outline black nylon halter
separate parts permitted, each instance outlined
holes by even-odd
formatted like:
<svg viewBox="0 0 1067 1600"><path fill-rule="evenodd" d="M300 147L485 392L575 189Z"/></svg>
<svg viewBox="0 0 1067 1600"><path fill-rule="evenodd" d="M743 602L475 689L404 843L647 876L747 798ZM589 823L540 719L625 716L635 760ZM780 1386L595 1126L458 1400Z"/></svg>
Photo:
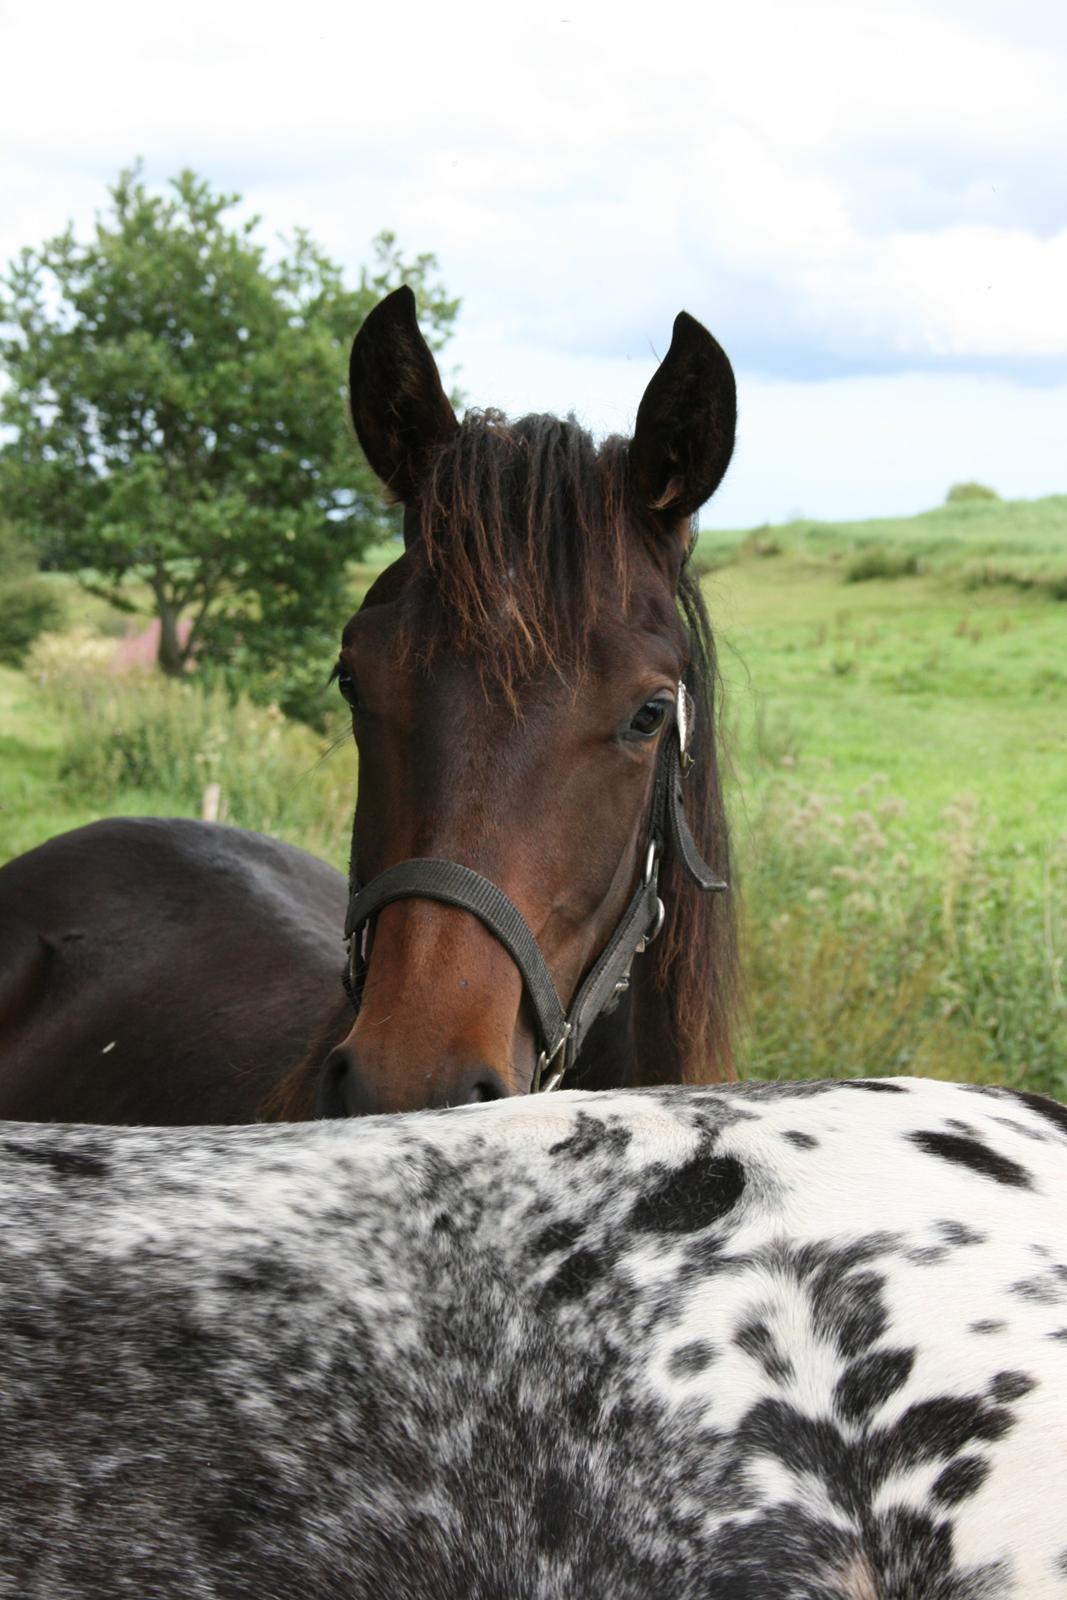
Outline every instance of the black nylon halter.
<svg viewBox="0 0 1067 1600"><path fill-rule="evenodd" d="M356 936L380 909L403 898L424 898L455 906L477 917L507 950L517 966L536 1017L541 1049L530 1092L554 1090L571 1070L592 1025L616 995L627 989L632 961L659 933L666 913L658 892L659 862L668 839L693 882L704 891L723 892L729 886L712 872L698 851L683 810L682 776L689 766L690 704L684 685L679 685L678 711L658 754L643 874L606 946L579 986L568 1014L564 1011L553 980L533 932L513 902L487 878L460 863L417 857L394 865L363 886L353 882L344 932L350 953L345 985L356 1010L366 965L365 940Z"/></svg>

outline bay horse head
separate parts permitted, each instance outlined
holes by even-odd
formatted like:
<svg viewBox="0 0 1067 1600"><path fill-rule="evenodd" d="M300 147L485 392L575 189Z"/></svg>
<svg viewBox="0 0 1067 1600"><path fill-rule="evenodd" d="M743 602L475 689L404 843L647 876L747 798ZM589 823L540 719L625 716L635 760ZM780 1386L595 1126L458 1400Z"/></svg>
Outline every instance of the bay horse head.
<svg viewBox="0 0 1067 1600"><path fill-rule="evenodd" d="M721 481L733 449L736 415L734 375L723 349L693 317L679 313L668 353L643 394L632 441L612 438L598 446L573 420L472 411L458 421L417 323L414 294L401 287L373 309L354 340L350 369L351 418L368 461L404 514L404 552L376 581L342 635L336 680L351 709L360 770L351 859L349 1022L320 1070L319 1114L342 1115L471 1102L526 1092L569 1070L568 1087L711 1080L732 1075L730 1040L735 1004L736 945L730 896L707 893L729 875L727 834L715 745L714 644L696 579L687 570L693 515Z"/></svg>

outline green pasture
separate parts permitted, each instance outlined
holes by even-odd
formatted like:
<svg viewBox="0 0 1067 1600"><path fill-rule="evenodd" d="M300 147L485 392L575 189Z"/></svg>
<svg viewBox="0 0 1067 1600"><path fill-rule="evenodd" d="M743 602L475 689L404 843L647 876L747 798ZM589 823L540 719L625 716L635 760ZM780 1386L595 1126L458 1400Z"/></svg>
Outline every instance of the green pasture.
<svg viewBox="0 0 1067 1600"><path fill-rule="evenodd" d="M708 577L705 589L720 639L728 718L737 740L740 788L767 769L796 769L812 783L855 801L872 781L900 800L909 836L923 862L932 863L944 808L973 796L990 846L1003 854L1036 849L1067 827L1067 604L1052 602L1037 592L1004 587L965 588L943 572L845 585L835 567L790 552L777 557L740 561Z"/></svg>
<svg viewBox="0 0 1067 1600"><path fill-rule="evenodd" d="M747 1013L739 1064L742 1074L790 1076L907 1071L1012 1084L1067 1095L1067 495L1031 503L967 502L906 520L815 524L701 535L696 552L718 638L747 990ZM37 645L22 670L0 668L0 861L92 817L132 812L198 815L207 784L220 785L223 819L280 834L343 866L354 791L354 760L340 715L324 736L240 697L152 678L116 681L103 663L120 619L57 578L67 600L68 630ZM353 604L373 573L364 568L352 572Z"/></svg>
<svg viewBox="0 0 1067 1600"><path fill-rule="evenodd" d="M906 1070L1067 1091L1067 496L1030 503L969 502L905 520L833 525L804 523L740 534L702 534L697 551L720 646L750 1005L741 1069L753 1074Z"/></svg>
<svg viewBox="0 0 1067 1600"><path fill-rule="evenodd" d="M772 546L847 569L857 557L879 549L891 554L911 555L944 569L954 569L970 581L981 581L984 566L991 562L1004 571L1067 573L1067 494L1030 501L1004 502L995 497L957 500L909 518L879 519L837 523L800 520L787 524L742 531L705 531L700 535L699 554L727 559L740 553L769 553Z"/></svg>

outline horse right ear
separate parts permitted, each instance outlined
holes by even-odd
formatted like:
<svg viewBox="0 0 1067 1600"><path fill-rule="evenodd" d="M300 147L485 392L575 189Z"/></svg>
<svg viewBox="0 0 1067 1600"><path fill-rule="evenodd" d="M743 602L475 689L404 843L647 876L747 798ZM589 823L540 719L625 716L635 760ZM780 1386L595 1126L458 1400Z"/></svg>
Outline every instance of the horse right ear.
<svg viewBox="0 0 1067 1600"><path fill-rule="evenodd" d="M443 387L435 360L418 327L414 292L406 284L392 292L369 313L353 341L349 370L351 415L357 436L370 465L392 496L408 505L416 497L425 455L448 440L459 425Z"/></svg>
<svg viewBox="0 0 1067 1600"><path fill-rule="evenodd" d="M732 455L736 429L736 388L731 363L722 348L700 323L683 311L675 319L670 349L648 385L639 406L630 454L631 481L642 504L658 513L673 530L687 529L690 516L710 497L722 479Z"/></svg>

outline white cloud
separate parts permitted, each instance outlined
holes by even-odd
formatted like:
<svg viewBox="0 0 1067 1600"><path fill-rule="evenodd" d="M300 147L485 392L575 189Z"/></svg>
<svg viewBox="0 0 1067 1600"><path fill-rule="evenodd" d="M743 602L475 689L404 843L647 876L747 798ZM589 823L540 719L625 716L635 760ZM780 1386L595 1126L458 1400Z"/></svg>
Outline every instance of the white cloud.
<svg viewBox="0 0 1067 1600"><path fill-rule="evenodd" d="M769 380L742 369L737 373L740 409L737 448L725 481L700 518L705 527L744 528L801 514L826 521L881 515L910 515L941 503L952 482L974 480L989 483L1005 498L1022 498L1067 491L1063 446L1067 436L1067 381L1053 386L1022 385L1009 379L914 372L813 382ZM535 345L514 349L464 335L462 377L470 404L496 404L511 413L572 411L598 434L631 433L638 405L656 362L647 348L628 359L550 355ZM670 340L670 324L661 331L660 354Z"/></svg>
<svg viewBox="0 0 1067 1600"><path fill-rule="evenodd" d="M118 167L142 151L154 182L186 163L243 194L275 233L302 223L354 269L380 226L395 227L406 249L436 249L448 284L466 300L455 351L467 390L488 401L577 406L600 427L618 426L636 403L622 386L666 347L673 313L683 304L720 335L749 383L748 418L784 427L766 381L829 372L1044 372L1049 381L1067 375L1067 192L1060 176L1067 128L1067 39L1051 7L981 0L976 21L962 0L821 0L657 5L654 12L606 2L337 9L321 0L290 6L197 0L171 13L105 1L0 11L0 49L8 66L0 112L0 257L57 229L72 215L85 226ZM1035 437L1050 437L1041 417L1062 421L1053 388L1014 391L1002 381L989 394L1019 393ZM974 421L969 376L941 394ZM846 405L836 419L844 433L861 427ZM1040 478L1021 428L1014 446ZM893 484L875 472L870 493L889 494ZM788 458L787 428L772 448ZM803 389L806 415L817 390Z"/></svg>
<svg viewBox="0 0 1067 1600"><path fill-rule="evenodd" d="M740 377L741 409L737 452L724 484L701 518L705 526L742 527L788 518L796 513L827 520L913 514L941 503L952 482L976 480L993 486L1005 499L1031 497L1065 491L1063 443L1067 436L1067 382L1053 387L1024 386L1002 379L905 373L884 377L849 378L819 383L785 383Z"/></svg>

